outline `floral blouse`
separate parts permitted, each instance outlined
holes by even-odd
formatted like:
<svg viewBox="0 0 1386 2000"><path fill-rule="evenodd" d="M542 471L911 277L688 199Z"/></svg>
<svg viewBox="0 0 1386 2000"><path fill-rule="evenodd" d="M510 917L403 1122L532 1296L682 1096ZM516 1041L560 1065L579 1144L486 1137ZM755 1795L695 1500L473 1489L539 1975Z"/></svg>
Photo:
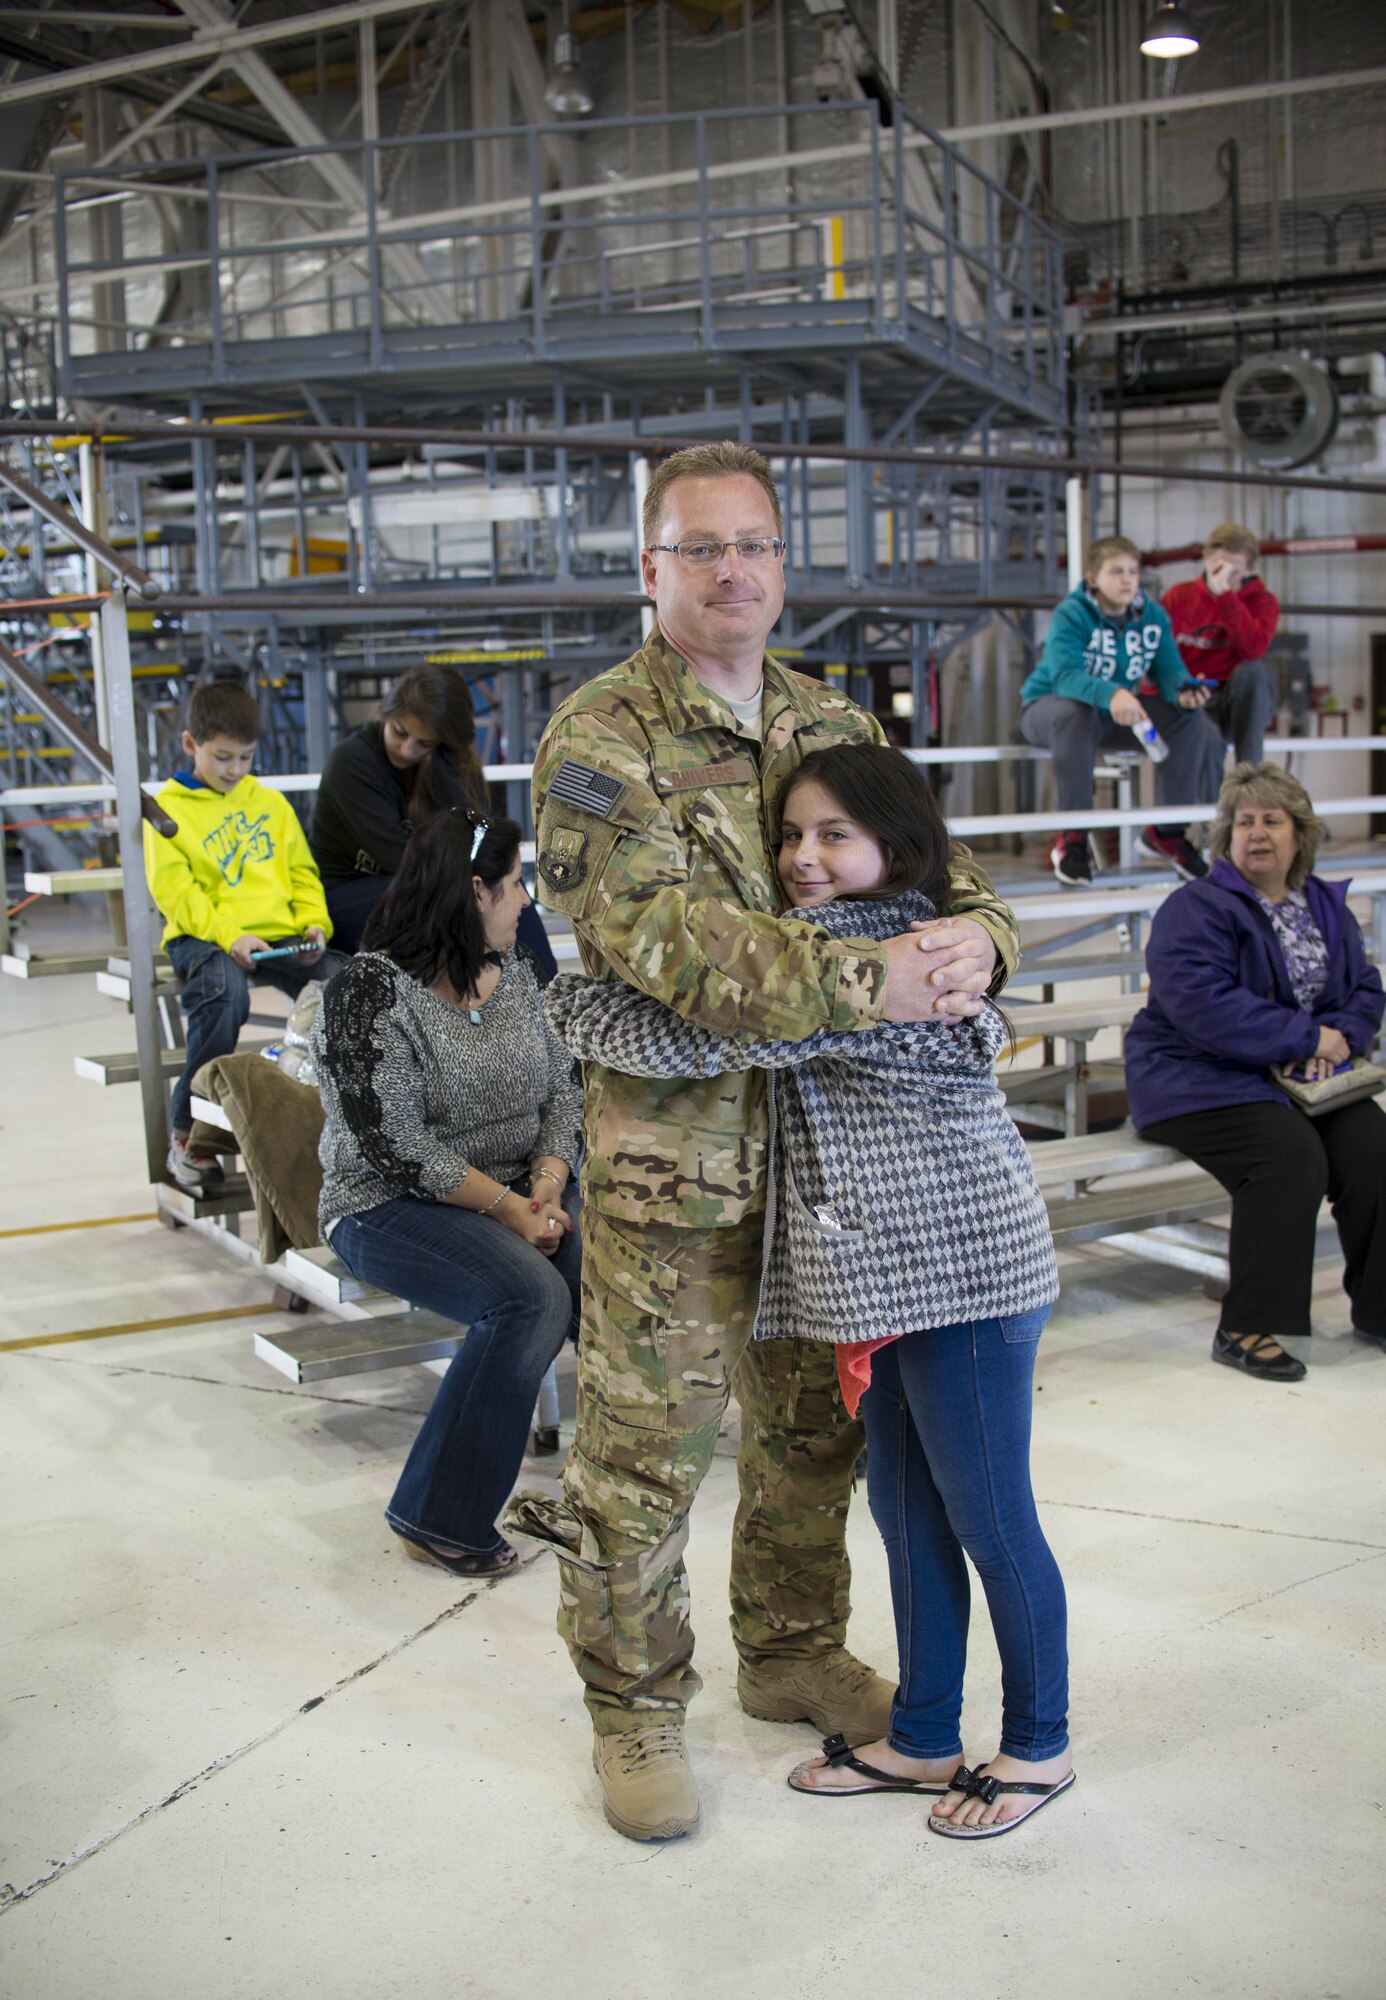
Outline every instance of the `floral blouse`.
<svg viewBox="0 0 1386 2000"><path fill-rule="evenodd" d="M1310 1014L1326 983L1328 968L1327 946L1311 914L1306 896L1302 890L1288 890L1280 904L1273 903L1258 893L1257 900L1270 919L1280 946L1298 1006Z"/></svg>

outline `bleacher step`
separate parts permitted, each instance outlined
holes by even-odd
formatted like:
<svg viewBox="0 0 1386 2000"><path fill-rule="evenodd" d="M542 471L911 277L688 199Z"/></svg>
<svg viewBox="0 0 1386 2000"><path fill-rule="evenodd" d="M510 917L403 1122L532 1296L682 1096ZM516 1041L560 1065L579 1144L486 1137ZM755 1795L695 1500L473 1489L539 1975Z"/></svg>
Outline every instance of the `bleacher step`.
<svg viewBox="0 0 1386 2000"><path fill-rule="evenodd" d="M15 953L0 955L0 971L9 976L25 980L80 974L100 973L107 963L106 955L76 955L26 956L18 949Z"/></svg>
<svg viewBox="0 0 1386 2000"><path fill-rule="evenodd" d="M1056 1246L1074 1245L1122 1233L1155 1229L1216 1214L1229 1206L1229 1195L1208 1174L1195 1170L1163 1183L1046 1201L1050 1223Z"/></svg>
<svg viewBox="0 0 1386 2000"><path fill-rule="evenodd" d="M286 1280L295 1291L328 1309L346 1302L383 1298L388 1296L375 1287L355 1277L327 1245L318 1245L306 1250L290 1249L285 1251L281 1260Z"/></svg>
<svg viewBox="0 0 1386 2000"><path fill-rule="evenodd" d="M78 1077L106 1086L137 1082L139 1078L138 1056L134 1051L108 1055L74 1057L74 1071ZM186 1049L164 1049L159 1052L162 1076L169 1081L175 1080L181 1073L187 1061ZM265 1044L240 1042L238 1052L251 1052Z"/></svg>
<svg viewBox="0 0 1386 2000"><path fill-rule="evenodd" d="M84 869L48 871L27 871L24 876L24 888L29 895L52 896L100 891L109 893L119 891L123 884L123 872L119 866Z"/></svg>
<svg viewBox="0 0 1386 2000"><path fill-rule="evenodd" d="M283 1333L254 1334L255 1355L298 1383L451 1358L461 1345L464 1331L456 1322L424 1310L377 1318L351 1321L328 1321L295 1327Z"/></svg>
<svg viewBox="0 0 1386 2000"><path fill-rule="evenodd" d="M1118 1131L1050 1141L1028 1142L1029 1155L1037 1183L1042 1189L1066 1184L1076 1180L1089 1180L1182 1164L1185 1157L1171 1147L1141 1140L1130 1126Z"/></svg>
<svg viewBox="0 0 1386 2000"><path fill-rule="evenodd" d="M1077 999L1068 1001L1018 1004L1012 1008L1010 1017L1017 1036L1090 1039L1103 1029L1128 1026L1145 1006L1146 997L1142 992L1101 999Z"/></svg>
<svg viewBox="0 0 1386 2000"><path fill-rule="evenodd" d="M132 980L128 974L114 973L104 966L96 974L96 986L98 993L124 1003L129 1008L132 996ZM162 980L156 983L154 990L156 997L176 998L180 990L177 980Z"/></svg>
<svg viewBox="0 0 1386 2000"><path fill-rule="evenodd" d="M253 1212L254 1200L248 1181L242 1176L229 1176L220 1188L204 1194L196 1194L170 1183L160 1184L157 1197L159 1209L194 1220Z"/></svg>

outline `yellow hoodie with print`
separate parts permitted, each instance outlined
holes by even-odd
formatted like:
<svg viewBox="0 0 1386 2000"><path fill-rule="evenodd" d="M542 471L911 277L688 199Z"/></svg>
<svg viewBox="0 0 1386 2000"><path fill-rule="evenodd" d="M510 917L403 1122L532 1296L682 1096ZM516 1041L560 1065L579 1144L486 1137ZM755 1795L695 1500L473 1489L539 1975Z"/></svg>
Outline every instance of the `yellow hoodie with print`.
<svg viewBox="0 0 1386 2000"><path fill-rule="evenodd" d="M169 840L144 823L145 862L152 899L166 920L164 943L181 934L215 943L228 953L237 938L250 933L271 942L319 926L330 937L331 931L322 883L299 820L287 799L248 774L229 792L221 793L197 781L178 776L160 788L157 798L179 825L176 837Z"/></svg>

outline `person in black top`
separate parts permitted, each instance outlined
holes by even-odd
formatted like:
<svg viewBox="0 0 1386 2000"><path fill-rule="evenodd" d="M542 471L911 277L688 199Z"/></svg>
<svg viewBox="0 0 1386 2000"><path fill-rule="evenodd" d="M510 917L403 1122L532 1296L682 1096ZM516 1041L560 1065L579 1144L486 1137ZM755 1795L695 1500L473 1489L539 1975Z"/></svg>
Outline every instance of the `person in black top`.
<svg viewBox="0 0 1386 2000"><path fill-rule="evenodd" d="M461 807L485 816L490 810L487 786L475 746L475 715L466 679L452 667L423 664L407 670L383 702L381 720L363 725L334 747L325 762L308 840L323 880L336 948L351 954L358 949L367 920L395 876L411 832L436 812ZM557 968L537 911L527 907L521 922L518 941L532 953L542 983L552 977Z"/></svg>

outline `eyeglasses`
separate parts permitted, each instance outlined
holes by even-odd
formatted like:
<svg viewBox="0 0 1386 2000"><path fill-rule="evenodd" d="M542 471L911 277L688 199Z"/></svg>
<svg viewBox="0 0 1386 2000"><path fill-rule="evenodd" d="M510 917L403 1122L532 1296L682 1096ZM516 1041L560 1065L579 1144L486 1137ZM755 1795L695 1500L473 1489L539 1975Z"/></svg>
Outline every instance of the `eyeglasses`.
<svg viewBox="0 0 1386 2000"><path fill-rule="evenodd" d="M747 537L723 542L702 539L686 540L674 545L650 545L648 552L676 553L686 565L697 568L710 566L719 562L727 549L735 548L741 561L752 564L777 559L785 552L786 542L779 537Z"/></svg>

